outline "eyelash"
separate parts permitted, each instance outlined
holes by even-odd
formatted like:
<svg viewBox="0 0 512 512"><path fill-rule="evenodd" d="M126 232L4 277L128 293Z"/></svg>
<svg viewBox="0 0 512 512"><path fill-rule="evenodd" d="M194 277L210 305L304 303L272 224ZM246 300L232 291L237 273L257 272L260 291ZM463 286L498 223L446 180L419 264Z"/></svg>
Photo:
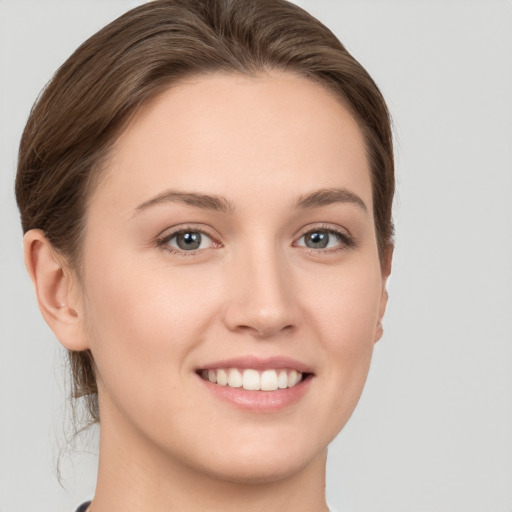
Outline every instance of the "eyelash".
<svg viewBox="0 0 512 512"><path fill-rule="evenodd" d="M336 228L330 225L321 224L311 228L311 226L299 236L297 240L303 239L308 233L321 232L325 232L336 237L340 243L339 247L327 249L317 249L300 246L310 254L314 255L325 254L335 254L353 247L356 245L355 239L345 231Z"/></svg>
<svg viewBox="0 0 512 512"><path fill-rule="evenodd" d="M190 226L186 226L166 234L160 237L156 241L156 245L160 248L174 255L182 257L188 257L196 255L199 251L203 251L206 249L201 249L188 251L182 250L178 250L170 246L169 243L174 237L184 233L200 233L201 235L205 235L212 240L214 248L223 245L216 241L214 237L204 230L202 229Z"/></svg>
<svg viewBox="0 0 512 512"><path fill-rule="evenodd" d="M331 254L337 253L354 247L356 243L353 237L347 233L343 231L327 225L319 225L308 229L301 234L296 240L301 240L306 234L322 231L334 236L340 241L341 247L326 249L317 249L300 246L310 254L317 255L326 253ZM223 245L218 242L205 230L190 226L181 228L166 234L160 237L156 240L156 245L160 248L174 255L182 257L188 257L193 256L206 249L200 249L187 251L183 250L177 250L171 247L169 243L173 238L181 234L190 232L204 235L211 239L213 247L219 247ZM297 246L295 241L293 246Z"/></svg>

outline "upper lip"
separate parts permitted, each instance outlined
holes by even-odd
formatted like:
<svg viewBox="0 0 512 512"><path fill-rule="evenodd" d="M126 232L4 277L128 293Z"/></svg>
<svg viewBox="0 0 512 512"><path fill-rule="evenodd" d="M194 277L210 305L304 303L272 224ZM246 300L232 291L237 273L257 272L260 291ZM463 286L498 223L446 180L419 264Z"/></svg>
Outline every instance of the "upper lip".
<svg viewBox="0 0 512 512"><path fill-rule="evenodd" d="M203 370L226 368L251 369L259 370L276 369L295 369L302 373L312 373L312 368L308 365L293 358L282 356L276 356L263 358L256 356L250 355L220 360L205 364L198 369Z"/></svg>

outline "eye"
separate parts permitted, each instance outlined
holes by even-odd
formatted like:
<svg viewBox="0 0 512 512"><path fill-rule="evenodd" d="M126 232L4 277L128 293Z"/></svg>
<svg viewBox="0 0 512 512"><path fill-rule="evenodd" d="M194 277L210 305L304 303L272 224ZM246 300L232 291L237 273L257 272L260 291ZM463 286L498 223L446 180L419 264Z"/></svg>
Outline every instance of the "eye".
<svg viewBox="0 0 512 512"><path fill-rule="evenodd" d="M300 237L296 244L297 246L306 247L310 249L326 250L333 249L340 249L354 245L353 244L353 240L346 234L330 229L321 228L312 230L309 231Z"/></svg>
<svg viewBox="0 0 512 512"><path fill-rule="evenodd" d="M204 249L208 249L214 245L214 243L210 236L203 232L198 230L192 230L188 229L186 230L181 230L167 235L159 241L159 244L172 252L191 252Z"/></svg>

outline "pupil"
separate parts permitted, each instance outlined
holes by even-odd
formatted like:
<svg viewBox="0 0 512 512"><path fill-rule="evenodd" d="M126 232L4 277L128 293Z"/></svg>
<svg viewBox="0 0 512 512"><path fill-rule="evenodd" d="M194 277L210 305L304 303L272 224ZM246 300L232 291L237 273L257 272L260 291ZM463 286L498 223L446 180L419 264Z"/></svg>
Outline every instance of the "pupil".
<svg viewBox="0 0 512 512"><path fill-rule="evenodd" d="M194 232L188 232L184 233L177 234L177 244L180 249L187 250L194 250L199 248L201 243L201 237L200 233Z"/></svg>
<svg viewBox="0 0 512 512"><path fill-rule="evenodd" d="M325 248L328 243L329 237L328 233L321 231L316 232L312 232L306 236L306 245L311 248Z"/></svg>

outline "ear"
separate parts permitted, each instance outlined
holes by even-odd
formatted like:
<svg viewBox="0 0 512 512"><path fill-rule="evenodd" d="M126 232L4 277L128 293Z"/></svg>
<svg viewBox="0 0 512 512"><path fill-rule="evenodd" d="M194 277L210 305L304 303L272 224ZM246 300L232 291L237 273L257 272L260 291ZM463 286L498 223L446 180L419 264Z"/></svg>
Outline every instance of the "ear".
<svg viewBox="0 0 512 512"><path fill-rule="evenodd" d="M34 285L40 310L45 320L63 346L74 351L81 351L89 348L80 311L84 311L81 306L76 279L62 256L58 254L44 234L42 230L29 230L24 237L24 257L27 270Z"/></svg>
<svg viewBox="0 0 512 512"><path fill-rule="evenodd" d="M394 246L390 243L385 250L384 259L381 266L382 285L380 302L378 323L377 324L375 338L375 343L381 339L383 332L382 320L386 310L388 300L387 281L391 272Z"/></svg>

